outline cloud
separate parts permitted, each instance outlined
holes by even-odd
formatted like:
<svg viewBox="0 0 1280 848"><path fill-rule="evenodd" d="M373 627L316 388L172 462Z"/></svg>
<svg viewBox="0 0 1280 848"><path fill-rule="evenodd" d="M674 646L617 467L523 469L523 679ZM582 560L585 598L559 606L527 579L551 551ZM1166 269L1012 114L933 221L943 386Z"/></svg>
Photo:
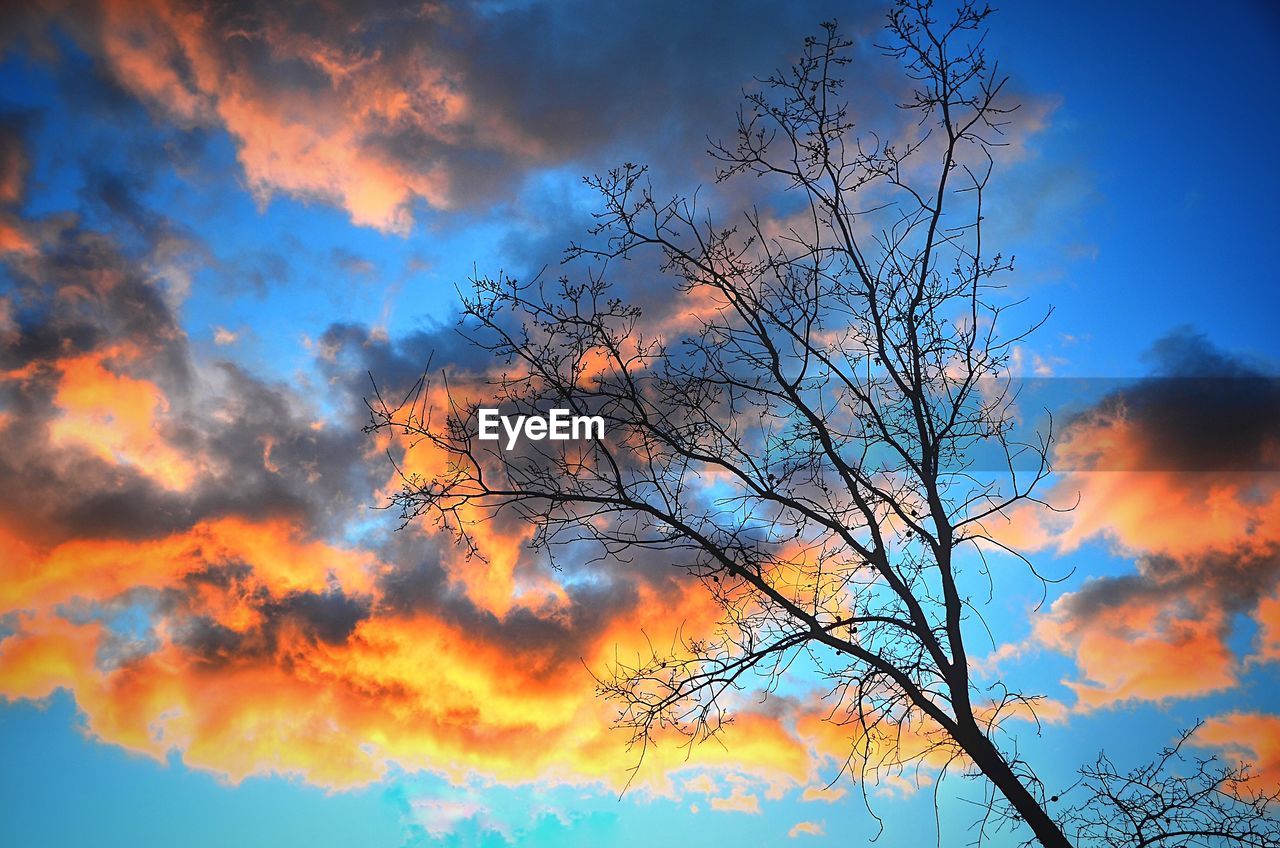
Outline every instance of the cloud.
<svg viewBox="0 0 1280 848"><path fill-rule="evenodd" d="M582 666L601 670L617 655L644 651L648 633L697 632L717 619L705 592L656 559L623 569L596 569L571 561L559 575L522 548L520 528L494 521L482 536L487 562L466 559L461 550L428 532L362 528L388 476L385 460L360 432L364 370L410 380L432 346L467 368L480 363L445 330L393 340L360 327L335 325L317 347L317 367L331 379L327 426L315 427L320 412L300 391L193 350L177 316L178 303L147 268L165 226L146 228L138 244L67 221L48 227L38 252L8 261L7 322L0 351L0 530L0 612L7 624L0 646L0 697L41 700L59 689L72 693L92 737L162 760L176 752L187 765L236 781L259 774L288 774L334 789L362 785L398 770L426 769L459 781L475 773L511 783L542 781L622 787L638 757L609 726L611 709L595 697L595 682ZM818 780L818 770L847 754L806 731L812 707L790 702L765 709L744 704L724 731L726 746L702 746L689 757L680 737L659 737L634 786L670 795L675 775L695 767L744 779L719 800L737 809ZM457 819L464 810L443 808L426 813L440 821Z"/></svg>
<svg viewBox="0 0 1280 848"><path fill-rule="evenodd" d="M800 799L806 802L813 802L820 801L828 803L833 803L843 797L847 794L847 790L842 787L812 786L805 788Z"/></svg>
<svg viewBox="0 0 1280 848"><path fill-rule="evenodd" d="M796 838L803 835L816 836L820 836L825 835L825 828L822 823L810 821L802 821L795 824L788 832L788 837L792 838Z"/></svg>
<svg viewBox="0 0 1280 848"><path fill-rule="evenodd" d="M1201 746L1219 748L1230 761L1248 763L1259 780L1258 788L1272 792L1280 791L1280 716L1262 713L1232 712L1209 719L1192 738L1192 742Z"/></svg>
<svg viewBox="0 0 1280 848"><path fill-rule="evenodd" d="M417 822L428 835L434 839L440 839L452 833L461 823L470 820L487 818L488 810L480 801L473 799L416 798L410 802Z"/></svg>
<svg viewBox="0 0 1280 848"><path fill-rule="evenodd" d="M60 359L52 365L59 374L53 402L58 414L49 424L50 447L55 450L81 447L105 462L132 467L166 488L187 488L199 470L184 453L167 444L160 432L160 419L170 410L165 396L154 383L120 373L119 368L109 364L114 360L127 359L136 354L126 349L110 349L90 354Z"/></svg>
<svg viewBox="0 0 1280 848"><path fill-rule="evenodd" d="M761 810L758 796L747 791L743 787L739 786L734 788L728 796L710 798L709 803L711 809L722 812L738 812L752 814L759 814Z"/></svg>
<svg viewBox="0 0 1280 848"><path fill-rule="evenodd" d="M26 191L26 183L30 168L30 163L26 153L22 132L26 122L21 115L7 115L4 119L0 119L0 205L15 206L24 199Z"/></svg>
<svg viewBox="0 0 1280 848"><path fill-rule="evenodd" d="M1273 662L1280 661L1280 591L1260 600L1255 615L1259 629L1255 659L1264 662Z"/></svg>
<svg viewBox="0 0 1280 848"><path fill-rule="evenodd" d="M1280 381L1256 364L1230 356L1191 331L1181 331L1159 342L1152 353L1157 373L1114 392L1070 422L1056 453L1060 466L1068 468L1050 498L1067 502L1078 491L1080 504L1067 515L1017 514L1006 540L1032 548L1052 548L1068 556L1092 539L1106 540L1119 554L1134 557L1134 573L1093 579L1057 600L1036 626L1035 640L1075 657L1081 677L1069 682L1086 710L1130 699L1151 700L1202 695L1237 685L1241 661L1227 645L1237 615L1253 615L1262 626L1260 659L1269 659L1271 607L1280 572ZM1196 675L1184 674L1186 657L1195 657Z"/></svg>
<svg viewBox="0 0 1280 848"><path fill-rule="evenodd" d="M240 339L240 333L229 330L221 326L215 326L213 338L215 344L221 346L226 346L234 344Z"/></svg>
<svg viewBox="0 0 1280 848"><path fill-rule="evenodd" d="M786 62L807 32L832 11L819 3L781 10L712 4L641 9L584 3L491 5L374 3L351 8L308 2L206 6L185 0L65 1L52 0L20 22L29 33L44 19L54 19L102 62L119 86L177 125L225 129L234 140L246 184L262 203L279 193L338 205L356 224L401 233L409 231L417 205L446 210L512 194L525 172L609 150L611 157L634 158L638 151L684 163L705 146L705 116L712 105L731 105L739 89L763 69ZM880 12L869 6L845 17L855 30L875 28Z"/></svg>
<svg viewBox="0 0 1280 848"><path fill-rule="evenodd" d="M21 114L7 114L0 118L0 257L10 254L32 254L36 248L34 240L21 219L8 210L18 207L25 198L30 166L24 136L27 125L30 121L29 116ZM5 322L0 319L0 334ZM7 312L7 305L0 313Z"/></svg>
<svg viewBox="0 0 1280 848"><path fill-rule="evenodd" d="M93 737L162 760L171 755L232 781L275 772L336 789L365 784L398 769L620 787L635 764L585 670L646 647L646 633L698 635L719 617L699 585L677 580L670 562L651 560L608 571L572 561L559 574L524 548L528 529L501 518L480 526L481 561L422 530L369 532L363 507L385 493L389 475L381 452L358 432L368 371L395 388L412 383L432 349L456 372L482 378L489 362L446 330L391 338L362 326L335 323L317 342L315 365L328 380L327 418L301 390L192 349L179 314L194 272L212 259L201 241L146 205L147 170L88 167L78 200L105 228L68 215L35 222L0 216L0 244L8 272L0 320L0 541L10 555L0 566L0 615L14 625L0 641L0 696L41 700L59 689L71 692ZM739 85L787 57L819 16L803 7L765 15L735 6L732 28L722 26L722 7L672 8L671 14L582 6L369 8L222 5L130 1L51 4L52 12L109 79L92 108L121 108L140 97L161 119L190 129L228 132L247 186L263 202L278 193L338 205L358 224L404 233L421 204L447 209L503 197L530 169L598 155L630 158L632 143L679 171L705 143L706 113L731 107ZM636 786L670 795L677 776L699 767L716 776L711 808L756 813L761 800L819 781L859 744L876 757L887 741L825 723L815 702L778 700L738 708L720 746L702 746L690 757L676 734L657 738ZM680 328L673 301L642 268L623 281L665 326ZM945 763L925 730L910 728L906 755L929 771ZM0 144L6 198L22 199L24 160ZM481 813L462 802L425 810L424 826L448 826ZM368 259L335 251L331 258L352 275L369 272ZM290 273L281 256L263 254L265 277ZM439 459L423 449L407 455L406 467L426 469ZM876 761L896 789L909 790L900 769ZM217 327L215 346L235 341Z"/></svg>

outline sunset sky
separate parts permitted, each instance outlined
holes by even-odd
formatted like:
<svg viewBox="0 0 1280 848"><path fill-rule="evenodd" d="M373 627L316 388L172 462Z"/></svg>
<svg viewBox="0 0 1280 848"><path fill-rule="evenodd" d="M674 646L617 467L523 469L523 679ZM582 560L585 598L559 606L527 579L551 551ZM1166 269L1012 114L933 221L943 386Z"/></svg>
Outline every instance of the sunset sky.
<svg viewBox="0 0 1280 848"><path fill-rule="evenodd" d="M362 432L372 383L403 389L427 364L475 374L488 364L455 333L459 296L474 273L533 275L590 226L594 200L580 178L626 161L646 163L663 191L703 190L709 206L738 210L747 190L715 185L706 139L730 135L743 88L796 58L804 37L834 17L856 43L847 89L860 127L899 127L904 77L877 47L886 8L879 3L186 3L176 0L9 3L0 43L0 846L410 846L437 845L864 844L884 826L884 846L934 845L934 803L948 832L965 834L982 788L929 766L862 786L840 775L849 733L823 721L822 681L799 674L770 699L743 692L722 745L657 747L621 797L636 761L590 676L614 656L714 618L700 585L661 565L553 568L526 548L527 529L495 524L480 531L487 563L380 507L395 483L382 443ZM1009 557L988 613L992 633L970 649L982 674L1046 696L1039 719L1018 731L1022 754L1056 787L1104 748L1119 765L1136 765L1200 719L1195 751L1254 762L1267 785L1280 785L1280 304L1270 259L1280 193L1280 10L1263 1L1226 4L1011 3L992 18L988 43L1018 101L987 212L991 237L1018 258L1008 294L1053 317L1017 350L1019 376L1067 380L1074 414L1061 436L1050 493L1080 506L1068 515L1017 514L1006 536L1055 579L1048 596ZM653 327L687 310L654 265L628 283ZM753 197L768 214L786 214L789 196Z"/></svg>

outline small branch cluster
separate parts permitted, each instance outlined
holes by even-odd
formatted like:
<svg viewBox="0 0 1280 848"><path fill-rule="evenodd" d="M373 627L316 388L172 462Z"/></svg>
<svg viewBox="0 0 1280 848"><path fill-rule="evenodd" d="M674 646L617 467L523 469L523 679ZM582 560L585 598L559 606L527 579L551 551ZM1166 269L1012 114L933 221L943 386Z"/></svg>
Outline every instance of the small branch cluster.
<svg viewBox="0 0 1280 848"><path fill-rule="evenodd" d="M1201 725L1183 732L1175 744L1162 750L1154 760L1122 774L1105 754L1081 771L1081 781L1067 793L1079 799L1058 816L1081 845L1113 846L1117 848L1175 848L1263 848L1280 844L1280 820L1276 815L1280 799L1280 788L1264 788L1257 774L1246 764L1226 765L1214 757L1193 757L1183 751Z"/></svg>

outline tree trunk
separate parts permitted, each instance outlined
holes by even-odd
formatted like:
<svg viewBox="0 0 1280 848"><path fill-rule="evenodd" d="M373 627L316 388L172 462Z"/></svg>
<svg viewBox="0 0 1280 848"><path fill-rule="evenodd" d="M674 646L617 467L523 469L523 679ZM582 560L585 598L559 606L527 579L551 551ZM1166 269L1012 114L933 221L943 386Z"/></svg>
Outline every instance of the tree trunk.
<svg viewBox="0 0 1280 848"><path fill-rule="evenodd" d="M1060 827L1049 815L1007 763L1002 753L974 722L956 734L956 740L979 768L1031 829L1039 843L1047 848L1072 848L1071 844Z"/></svg>

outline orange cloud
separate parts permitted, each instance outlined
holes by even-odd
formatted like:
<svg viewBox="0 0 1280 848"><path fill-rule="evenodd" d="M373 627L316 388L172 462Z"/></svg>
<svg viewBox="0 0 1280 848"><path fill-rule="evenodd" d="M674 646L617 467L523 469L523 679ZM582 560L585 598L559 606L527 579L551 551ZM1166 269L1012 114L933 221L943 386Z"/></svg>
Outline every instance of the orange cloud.
<svg viewBox="0 0 1280 848"><path fill-rule="evenodd" d="M1259 624L1258 645L1254 659L1265 662L1273 662L1280 661L1280 592L1262 599L1259 603L1255 616Z"/></svg>
<svg viewBox="0 0 1280 848"><path fill-rule="evenodd" d="M79 539L68 541L44 552L33 546L18 547L18 555L0 560L0 611L51 609L77 598L105 602L137 586L162 589L179 583L187 576L210 567L252 563L254 575L262 587L276 593L327 591L336 582L349 592L368 592L372 587L377 562L371 554L304 539L300 529L283 519L255 523L238 517L199 523L189 530L159 539L142 541Z"/></svg>
<svg viewBox="0 0 1280 848"><path fill-rule="evenodd" d="M760 814L759 797L739 786L735 788L728 796L711 798L709 802L711 809L722 812L739 812L753 814Z"/></svg>
<svg viewBox="0 0 1280 848"><path fill-rule="evenodd" d="M450 149L487 150L522 159L544 155L543 146L493 109L479 108L467 92L465 78L426 43L400 51L356 47L350 32L366 25L355 18L335 23L341 38L328 39L296 30L283 14L268 9L232 20L177 0L101 0L101 20L93 34L106 64L127 89L181 124L223 126L236 141L238 157L250 189L264 204L275 192L331 203L345 209L355 224L406 234L412 223L412 205L420 199L440 209L452 205L456 191L454 176L444 162ZM429 4L405 15L404 25L428 31L448 25L449 11ZM420 156L395 155L388 140L398 135L415 137Z"/></svg>
<svg viewBox="0 0 1280 848"><path fill-rule="evenodd" d="M171 489L186 489L199 471L198 463L166 443L161 433L170 405L163 392L153 383L132 377L109 368L107 364L136 358L137 354L125 348L117 348L60 360L54 365L61 376L54 402L62 415L50 424L50 438L55 445L82 447L111 464L125 464L136 468Z"/></svg>
<svg viewBox="0 0 1280 848"><path fill-rule="evenodd" d="M461 546L447 550L443 559L452 583L463 591L472 602L498 616L504 616L517 607L548 611L563 608L568 599L564 589L544 568L529 568L523 553L534 532L532 524L514 520L509 516L494 517L484 508L471 504L463 504L457 514L479 551L477 557ZM424 480L449 477L455 458L426 439L417 439L399 430L381 430L371 455L380 458L390 449L396 458L397 470L392 472L378 494L387 497L401 488L405 478ZM473 402L472 393L482 394L486 386L483 375L451 374L449 392L442 383L433 383L425 392L418 410L434 410L433 426L441 427L440 416L455 405L462 408ZM423 526L416 531L430 533L434 528ZM486 470L491 474L498 472L492 465Z"/></svg>
<svg viewBox="0 0 1280 848"><path fill-rule="evenodd" d="M968 761L942 731L918 713L912 713L902 720L888 719L878 723L874 714L866 715L866 727L852 705L845 705L833 711L830 706L815 705L797 717L797 730L831 761L844 766L852 778L877 786L881 794L909 794L932 783L936 774L953 766L963 767ZM806 801L810 794L806 789Z"/></svg>
<svg viewBox="0 0 1280 848"><path fill-rule="evenodd" d="M577 657L528 646L499 629L485 634L430 614L395 613L373 604L342 638L327 638L303 617L280 616L289 599L303 593L376 592L377 559L365 552L307 540L285 521L254 523L228 518L153 542L75 540L46 551L25 550L31 561L5 562L3 608L18 613L17 632L0 642L0 695L41 699L62 688L72 692L93 736L161 760L176 750L190 767L210 770L233 782L262 773L294 774L319 785L342 789L379 779L392 764L407 769L428 769L460 780L473 772L508 782L544 780L622 788L637 757L608 726L611 707L599 701ZM690 752L681 736L660 735L649 749L635 787L672 796L672 776L696 768L728 776L729 793L710 799L712 809L757 812L760 786L772 797L817 780L820 762L843 758L848 741L822 733L816 712L743 710L723 729L725 745L703 745ZM681 600L644 589L633 604L582 645L582 661L598 669L616 651L641 650L644 626L658 633L702 615L700 590ZM155 618L154 643L131 653L116 646L109 611L148 587L169 605Z"/></svg>
<svg viewBox="0 0 1280 848"><path fill-rule="evenodd" d="M1077 709L1093 709L1120 701L1194 697L1236 686L1242 662L1227 644L1237 614L1251 614L1260 624L1258 660L1274 660L1275 593L1280 586L1280 475L1274 468L1274 436L1269 434L1267 399L1255 397L1275 389L1266 380L1170 380L1140 383L1073 422L1057 447L1054 464L1065 469L1048 498L1056 502L1080 501L1071 513L1051 514L1029 508L1016 511L1009 526L996 532L1002 542L1027 550L1054 550L1059 556L1079 555L1089 541L1107 542L1115 553L1135 558L1134 574L1092 580L1058 599L1034 627L1033 642L1075 657L1080 677L1066 682L1078 694ZM1261 406L1241 421L1222 419L1244 403L1237 394ZM1199 357L1213 357L1196 340L1174 339ZM1186 657L1194 657L1194 673L1188 673Z"/></svg>
<svg viewBox="0 0 1280 848"><path fill-rule="evenodd" d="M15 217L0 212L0 254L11 254L30 255L36 252L36 245L34 241Z"/></svg>
<svg viewBox="0 0 1280 848"><path fill-rule="evenodd" d="M1193 739L1196 744L1221 749L1229 760L1249 763L1259 778L1259 787L1272 792L1280 790L1280 716L1258 713L1234 712L1210 719L1197 731Z"/></svg>
<svg viewBox="0 0 1280 848"><path fill-rule="evenodd" d="M842 787L810 786L804 789L801 796L801 800L808 802L815 802L819 801L829 803L833 803L844 797L848 791Z"/></svg>
<svg viewBox="0 0 1280 848"><path fill-rule="evenodd" d="M1161 700L1171 697L1193 697L1235 686L1237 662L1222 638L1227 626L1220 612L1213 610L1202 616L1188 616L1186 610L1164 604L1130 602L1083 618L1059 612L1037 622L1035 635L1044 645L1073 655L1084 679L1067 682L1077 696L1076 709L1091 709L1126 700ZM1194 673L1188 673L1187 657L1194 657Z"/></svg>
<svg viewBox="0 0 1280 848"><path fill-rule="evenodd" d="M323 786L347 787L378 779L392 763L409 769L424 768L462 778L473 771L511 782L541 779L622 786L637 758L608 727L609 707L598 701L577 657L526 645L497 631L487 636L428 614L402 614L372 607L342 638L329 639L301 618L280 615L292 597L375 592L380 565L370 553L308 540L289 522L230 519L207 522L163 539L143 541L78 539L47 550L16 548L23 556L4 560L2 610L19 612L17 632L0 642L0 694L13 698L42 698L63 687L73 694L94 736L162 760L176 749L187 763L236 781L258 773L294 774ZM744 710L725 730L728 747L702 746L690 758L681 736L656 740L636 785L670 793L669 775L692 766L747 771L777 786L806 783L815 765L814 753L784 718ZM645 625L661 632L703 615L700 591L680 600L646 589L602 631L582 646L582 660L597 668L616 650L640 650ZM170 605L155 619L154 645L104 661L114 650L109 610L150 588ZM750 803L741 792L723 804ZM66 616L68 608L96 614Z"/></svg>

